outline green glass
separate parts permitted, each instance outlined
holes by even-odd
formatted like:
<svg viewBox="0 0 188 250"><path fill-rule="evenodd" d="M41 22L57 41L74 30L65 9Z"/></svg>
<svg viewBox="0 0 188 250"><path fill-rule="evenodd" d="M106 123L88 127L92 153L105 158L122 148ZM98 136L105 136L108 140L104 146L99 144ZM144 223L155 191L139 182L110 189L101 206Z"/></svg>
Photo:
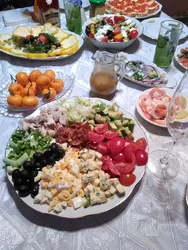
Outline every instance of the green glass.
<svg viewBox="0 0 188 250"><path fill-rule="evenodd" d="M157 42L157 44L154 57L154 62L157 66L162 67L169 67L170 63L171 64L175 51L178 44L181 33L183 28L183 24L177 21L171 20L166 20L162 22L161 25Z"/></svg>
<svg viewBox="0 0 188 250"><path fill-rule="evenodd" d="M77 34L81 34L82 30L82 26L81 11L81 1L79 0L64 0L65 11L66 19L66 24L68 29L73 32Z"/></svg>

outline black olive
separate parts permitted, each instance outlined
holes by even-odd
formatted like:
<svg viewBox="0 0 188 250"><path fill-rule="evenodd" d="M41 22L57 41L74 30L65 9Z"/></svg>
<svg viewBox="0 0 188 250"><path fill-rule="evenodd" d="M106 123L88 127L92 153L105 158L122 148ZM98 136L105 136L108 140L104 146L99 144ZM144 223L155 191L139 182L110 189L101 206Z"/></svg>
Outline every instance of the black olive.
<svg viewBox="0 0 188 250"><path fill-rule="evenodd" d="M56 143L52 143L50 146L50 148L52 151L56 151L58 149L58 145Z"/></svg>
<svg viewBox="0 0 188 250"><path fill-rule="evenodd" d="M30 172L28 170L24 169L25 170L20 171L20 178L22 179L26 179L26 180L30 178Z"/></svg>
<svg viewBox="0 0 188 250"><path fill-rule="evenodd" d="M38 193L39 189L39 185L35 183L35 185L34 183L31 187L31 197L34 198Z"/></svg>
<svg viewBox="0 0 188 250"><path fill-rule="evenodd" d="M19 169L15 169L12 173L12 177L13 181L18 178L19 178L20 174L20 170Z"/></svg>
<svg viewBox="0 0 188 250"><path fill-rule="evenodd" d="M28 44L29 43L29 39L25 38L24 38L23 42L24 44Z"/></svg>
<svg viewBox="0 0 188 250"><path fill-rule="evenodd" d="M62 45L59 43L54 44L57 46L55 47L60 47Z"/></svg>
<svg viewBox="0 0 188 250"><path fill-rule="evenodd" d="M52 153L52 151L50 150L46 150L43 154L44 157L47 157L51 155Z"/></svg>
<svg viewBox="0 0 188 250"><path fill-rule="evenodd" d="M33 157L34 161L37 161L35 162L39 161L40 162L42 158L43 154L39 152L35 152L37 153L34 153Z"/></svg>
<svg viewBox="0 0 188 250"><path fill-rule="evenodd" d="M33 42L34 40L34 36L32 34L30 37L30 42Z"/></svg>
<svg viewBox="0 0 188 250"><path fill-rule="evenodd" d="M19 187L27 182L27 180L19 178L14 181L14 185L15 189L18 189Z"/></svg>
<svg viewBox="0 0 188 250"><path fill-rule="evenodd" d="M25 161L23 165L23 168L27 170L32 171L34 167L33 165L33 161Z"/></svg>
<svg viewBox="0 0 188 250"><path fill-rule="evenodd" d="M35 177L38 175L38 171L37 170L33 170L30 175L30 181L32 181L33 182Z"/></svg>
<svg viewBox="0 0 188 250"><path fill-rule="evenodd" d="M55 160L53 156L51 154L47 159L48 166L49 165L51 165L55 163Z"/></svg>
<svg viewBox="0 0 188 250"><path fill-rule="evenodd" d="M41 170L42 169L42 165L41 162L35 162L34 164L34 168L37 170Z"/></svg>
<svg viewBox="0 0 188 250"><path fill-rule="evenodd" d="M105 25L107 23L103 20L101 20L101 25Z"/></svg>
<svg viewBox="0 0 188 250"><path fill-rule="evenodd" d="M47 165L47 158L44 158L44 155L43 158L41 160L41 166L44 167Z"/></svg>
<svg viewBox="0 0 188 250"><path fill-rule="evenodd" d="M63 149L59 149L57 152L57 153L59 157L59 159L63 158L65 154L65 151Z"/></svg>
<svg viewBox="0 0 188 250"><path fill-rule="evenodd" d="M22 184L24 185L19 186L18 190L20 198L21 197L25 197L29 195L31 187L30 189L30 185L26 184Z"/></svg>

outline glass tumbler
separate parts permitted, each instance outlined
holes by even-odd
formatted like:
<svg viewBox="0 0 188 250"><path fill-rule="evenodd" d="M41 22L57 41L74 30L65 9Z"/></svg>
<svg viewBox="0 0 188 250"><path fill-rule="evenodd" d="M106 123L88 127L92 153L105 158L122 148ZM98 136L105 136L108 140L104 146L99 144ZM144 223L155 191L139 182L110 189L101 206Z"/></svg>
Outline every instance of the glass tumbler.
<svg viewBox="0 0 188 250"><path fill-rule="evenodd" d="M68 29L73 32L77 34L81 34L82 28L81 8L82 3L81 0L64 0L65 11L66 19L66 24Z"/></svg>
<svg viewBox="0 0 188 250"><path fill-rule="evenodd" d="M169 67L172 61L174 54L175 51L178 44L181 33L182 33L183 25L182 23L174 20L166 20L162 22L161 25L158 37L157 44L154 57L154 62L157 66L166 68Z"/></svg>

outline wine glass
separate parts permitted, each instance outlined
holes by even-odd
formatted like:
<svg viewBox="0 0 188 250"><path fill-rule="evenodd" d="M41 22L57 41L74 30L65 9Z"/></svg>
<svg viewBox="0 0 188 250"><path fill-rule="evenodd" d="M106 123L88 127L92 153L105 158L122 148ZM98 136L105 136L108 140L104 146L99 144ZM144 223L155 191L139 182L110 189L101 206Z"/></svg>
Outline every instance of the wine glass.
<svg viewBox="0 0 188 250"><path fill-rule="evenodd" d="M178 175L179 169L179 162L175 155L171 152L173 147L177 141L184 138L188 138L188 69L187 69L181 81L177 87L173 95L169 104L166 118L166 122L168 130L173 139L173 143L168 149L168 151L162 150L156 150L152 152L149 156L148 165L149 170L158 178L164 180L169 180L174 178Z"/></svg>

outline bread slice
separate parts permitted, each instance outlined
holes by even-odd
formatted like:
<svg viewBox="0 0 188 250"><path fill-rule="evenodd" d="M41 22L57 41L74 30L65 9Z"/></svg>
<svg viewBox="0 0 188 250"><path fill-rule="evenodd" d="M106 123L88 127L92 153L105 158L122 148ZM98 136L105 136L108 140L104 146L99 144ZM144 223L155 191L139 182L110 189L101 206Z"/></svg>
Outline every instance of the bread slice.
<svg viewBox="0 0 188 250"><path fill-rule="evenodd" d="M38 36L39 34L43 32L44 28L43 26L32 26L30 29L30 33L34 36Z"/></svg>
<svg viewBox="0 0 188 250"><path fill-rule="evenodd" d="M30 35L30 31L28 27L24 26L20 26L18 27L13 31L13 35L16 36L21 37L19 36L26 37L28 35Z"/></svg>
<svg viewBox="0 0 188 250"><path fill-rule="evenodd" d="M57 27L48 22L49 23L45 23L44 25L44 29L43 32L46 33L53 34L57 31Z"/></svg>
<svg viewBox="0 0 188 250"><path fill-rule="evenodd" d="M59 27L53 35L57 38L57 39L59 42L60 43L66 38L70 35L61 29Z"/></svg>
<svg viewBox="0 0 188 250"><path fill-rule="evenodd" d="M61 47L65 50L66 50L72 47L77 44L78 44L78 40L75 35L69 35L68 37L61 42Z"/></svg>
<svg viewBox="0 0 188 250"><path fill-rule="evenodd" d="M9 34L1 34L0 37L0 43L5 43L3 42L11 38L11 35Z"/></svg>

